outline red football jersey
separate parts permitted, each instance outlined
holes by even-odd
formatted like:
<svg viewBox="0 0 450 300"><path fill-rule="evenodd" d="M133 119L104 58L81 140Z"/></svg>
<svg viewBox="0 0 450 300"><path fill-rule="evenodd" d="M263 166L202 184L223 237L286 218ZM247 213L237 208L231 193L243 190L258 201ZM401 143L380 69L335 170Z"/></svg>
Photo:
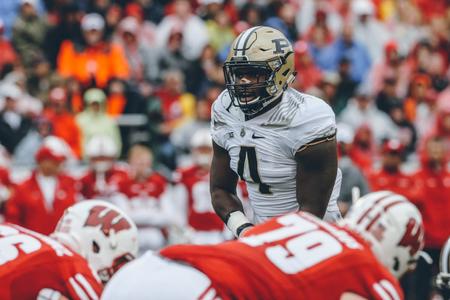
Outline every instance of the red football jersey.
<svg viewBox="0 0 450 300"><path fill-rule="evenodd" d="M125 195L130 199L137 197L138 198L148 198L159 199L159 198L167 188L167 180L161 175L154 171L145 181L139 182L135 180L128 176L126 179L121 181L119 185L119 191Z"/></svg>
<svg viewBox="0 0 450 300"><path fill-rule="evenodd" d="M96 197L103 196L107 196L110 194L118 191L120 186L121 182L127 180L128 176L127 171L119 167L114 166L113 168L109 170L104 174L104 178L98 178L98 176L93 170L89 170L80 180L79 183L80 187L79 188L81 195L86 199L92 199Z"/></svg>
<svg viewBox="0 0 450 300"><path fill-rule="evenodd" d="M208 276L218 296L225 299L340 299L345 293L353 293L368 299L404 299L398 282L385 267L381 265L363 240L346 229L325 223L306 213L299 213L282 216L250 229L245 238L212 246L177 245L161 250L161 254L168 258L188 263Z"/></svg>
<svg viewBox="0 0 450 300"><path fill-rule="evenodd" d="M16 225L6 224L0 224L0 299L5 300L13 299L30 300L38 299L38 295L48 294L50 290L57 291L68 299L99 299L103 287L88 265L87 261L58 242L48 237Z"/></svg>
<svg viewBox="0 0 450 300"><path fill-rule="evenodd" d="M204 170L196 166L195 166L179 171L181 184L186 188L188 195L188 224L194 229L200 231L220 231L224 230L224 224L214 211L212 206L209 185L209 172Z"/></svg>

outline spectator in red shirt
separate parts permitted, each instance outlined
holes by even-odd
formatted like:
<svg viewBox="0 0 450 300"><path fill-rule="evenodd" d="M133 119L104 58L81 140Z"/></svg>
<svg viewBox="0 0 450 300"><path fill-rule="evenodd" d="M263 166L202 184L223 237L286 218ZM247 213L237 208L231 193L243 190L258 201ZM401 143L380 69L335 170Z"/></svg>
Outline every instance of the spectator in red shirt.
<svg viewBox="0 0 450 300"><path fill-rule="evenodd" d="M67 95L66 90L60 87L56 87L51 90L49 94L49 106L44 111L44 116L51 122L53 130L53 134L66 141L71 148L74 154L79 158L81 157L81 133L79 128L75 121L74 115L68 110L67 101Z"/></svg>
<svg viewBox="0 0 450 300"><path fill-rule="evenodd" d="M129 149L128 160L130 168L128 177L119 185L119 191L127 197L121 206L136 224L139 230L139 246L141 252L151 249L161 249L167 242L167 229L173 224L175 217L171 204L173 200L170 196L169 189L169 184L166 178L152 169L153 165L153 154L149 148L143 145L137 144Z"/></svg>
<svg viewBox="0 0 450 300"><path fill-rule="evenodd" d="M299 40L294 44L295 58L295 65L297 73L296 80L296 85L299 90L305 91L319 84L321 80L322 76L322 72L314 63L308 49L308 45L305 41Z"/></svg>
<svg viewBox="0 0 450 300"><path fill-rule="evenodd" d="M86 155L89 159L90 167L86 174L80 179L80 194L86 199L90 199L97 198L109 200L114 194L118 192L121 182L127 178L127 173L125 169L119 167L115 162L119 154L118 149L112 138L108 136L93 136L86 145Z"/></svg>
<svg viewBox="0 0 450 300"><path fill-rule="evenodd" d="M363 125L356 130L352 146L349 152L349 155L354 163L355 163L364 174L368 174L372 168L374 157L376 153L375 148L372 131L369 126Z"/></svg>
<svg viewBox="0 0 450 300"><path fill-rule="evenodd" d="M50 234L54 230L57 223L66 208L72 205L76 202L76 194L75 181L61 171L61 167L67 156L64 142L54 137L50 137L45 140L36 154L37 167L29 178L15 188L10 199L6 202L5 217L7 222L11 222L43 234Z"/></svg>
<svg viewBox="0 0 450 300"><path fill-rule="evenodd" d="M446 168L445 146L443 138L439 136L432 136L426 140L424 149L421 155L421 169L413 176L420 191L419 196L415 203L422 215L425 228L425 246L424 251L430 255L433 261L432 267L426 266L419 264L412 280L418 284L414 286L414 293L417 299L430 299L431 288L431 280L438 272L439 253L450 234L450 220L448 216L450 209L450 173Z"/></svg>
<svg viewBox="0 0 450 300"><path fill-rule="evenodd" d="M4 24L3 20L0 19L0 54L1 52L0 59L0 73L3 72L4 67L9 64L10 65L14 65L16 62L17 56L15 51L10 42L6 39L5 39L3 35L4 31Z"/></svg>
<svg viewBox="0 0 450 300"><path fill-rule="evenodd" d="M382 165L380 170L373 170L368 177L369 183L371 190L375 191L388 190L403 195L412 201L417 198L418 193L412 176L404 174L400 169L404 152L404 146L397 140L392 139L385 142L382 148Z"/></svg>

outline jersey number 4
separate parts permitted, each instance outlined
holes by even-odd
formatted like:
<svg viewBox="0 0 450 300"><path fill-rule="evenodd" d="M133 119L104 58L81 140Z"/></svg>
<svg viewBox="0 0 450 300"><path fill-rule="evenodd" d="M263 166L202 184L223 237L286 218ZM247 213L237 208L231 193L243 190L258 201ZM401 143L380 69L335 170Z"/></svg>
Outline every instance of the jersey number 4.
<svg viewBox="0 0 450 300"><path fill-rule="evenodd" d="M259 189L260 193L265 194L271 194L270 186L262 182L259 174L257 160L255 147L245 146L241 146L239 155L238 168L238 174L241 179L247 182L251 182L259 184ZM246 164L246 160L248 163L248 167L249 171L250 179L244 177L244 171Z"/></svg>

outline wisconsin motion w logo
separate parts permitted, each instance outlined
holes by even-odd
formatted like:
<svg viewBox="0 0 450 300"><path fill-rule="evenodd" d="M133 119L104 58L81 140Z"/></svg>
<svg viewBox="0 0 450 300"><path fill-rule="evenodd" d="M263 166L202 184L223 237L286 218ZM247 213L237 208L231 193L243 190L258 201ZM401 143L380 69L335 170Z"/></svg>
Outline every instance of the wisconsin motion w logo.
<svg viewBox="0 0 450 300"><path fill-rule="evenodd" d="M84 226L90 226L95 227L101 225L101 229L103 233L108 237L112 228L116 233L122 230L125 230L131 228L130 223L117 212L109 208L101 206L94 206L90 211L87 219Z"/></svg>

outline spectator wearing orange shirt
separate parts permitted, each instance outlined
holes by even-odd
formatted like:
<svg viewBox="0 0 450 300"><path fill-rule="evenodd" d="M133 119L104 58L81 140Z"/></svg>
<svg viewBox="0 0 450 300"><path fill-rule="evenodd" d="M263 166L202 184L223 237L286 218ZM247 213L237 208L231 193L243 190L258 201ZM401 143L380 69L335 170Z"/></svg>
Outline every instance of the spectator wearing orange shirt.
<svg viewBox="0 0 450 300"><path fill-rule="evenodd" d="M74 43L69 40L64 41L61 46L58 57L58 72L65 77L71 77L82 83L84 87L95 86L103 88L113 79L120 79L124 80L128 78L129 74L128 64L122 49L119 45L104 41L103 36L105 24L104 19L98 14L92 13L84 16L81 22L81 26L85 44Z"/></svg>
<svg viewBox="0 0 450 300"><path fill-rule="evenodd" d="M67 110L67 93L62 87L56 87L51 90L49 94L49 107L44 110L44 116L49 119L52 125L54 135L64 140L71 148L74 154L79 158L81 157L81 135L79 127L76 123L74 115Z"/></svg>

